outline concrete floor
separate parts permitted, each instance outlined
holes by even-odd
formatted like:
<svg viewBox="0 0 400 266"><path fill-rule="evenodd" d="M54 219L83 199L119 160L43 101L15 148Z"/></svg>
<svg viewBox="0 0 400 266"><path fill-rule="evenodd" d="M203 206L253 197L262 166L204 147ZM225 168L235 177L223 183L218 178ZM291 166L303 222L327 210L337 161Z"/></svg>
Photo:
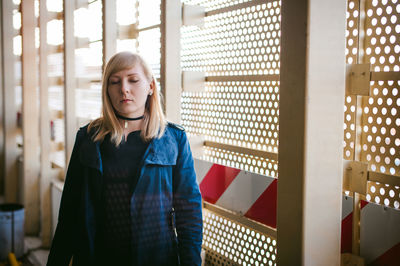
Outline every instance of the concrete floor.
<svg viewBox="0 0 400 266"><path fill-rule="evenodd" d="M27 259L31 265L40 266L45 266L47 261L48 253L49 255L49 250L41 248L41 242L40 238L36 237L25 237L25 242L24 240L25 248L25 255ZM30 264L25 264L28 265Z"/></svg>

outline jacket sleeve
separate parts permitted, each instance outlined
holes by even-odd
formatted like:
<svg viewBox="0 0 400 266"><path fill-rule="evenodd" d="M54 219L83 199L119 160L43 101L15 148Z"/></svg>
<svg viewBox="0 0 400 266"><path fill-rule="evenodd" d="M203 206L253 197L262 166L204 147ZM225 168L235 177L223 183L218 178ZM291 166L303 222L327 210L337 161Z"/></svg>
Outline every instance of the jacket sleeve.
<svg viewBox="0 0 400 266"><path fill-rule="evenodd" d="M173 185L174 191L174 207L176 215L176 226L178 238L178 249L181 265L201 265L201 257L200 257L202 241L202 217L201 196L194 169L194 162L186 134L184 131L180 131L181 135L179 139L177 164L174 169Z"/></svg>
<svg viewBox="0 0 400 266"><path fill-rule="evenodd" d="M76 230L74 232L74 227L77 223L78 215L78 208L82 185L79 173L78 171L81 169L79 157L79 148L83 138L84 130L80 129L77 134L73 150L71 156L63 189L59 212L58 218L58 222L52 243L47 263L48 266L59 266L68 265L73 254L74 238Z"/></svg>

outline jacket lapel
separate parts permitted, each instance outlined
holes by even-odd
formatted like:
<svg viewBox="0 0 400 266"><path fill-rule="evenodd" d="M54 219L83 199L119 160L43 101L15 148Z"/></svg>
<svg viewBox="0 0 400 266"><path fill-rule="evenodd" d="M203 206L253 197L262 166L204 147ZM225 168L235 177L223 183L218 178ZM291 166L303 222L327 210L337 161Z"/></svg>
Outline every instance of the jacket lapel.
<svg viewBox="0 0 400 266"><path fill-rule="evenodd" d="M99 142L94 142L90 140L82 142L80 152L80 162L85 166L86 166L99 170L101 174L103 172L101 156L100 150L100 146Z"/></svg>

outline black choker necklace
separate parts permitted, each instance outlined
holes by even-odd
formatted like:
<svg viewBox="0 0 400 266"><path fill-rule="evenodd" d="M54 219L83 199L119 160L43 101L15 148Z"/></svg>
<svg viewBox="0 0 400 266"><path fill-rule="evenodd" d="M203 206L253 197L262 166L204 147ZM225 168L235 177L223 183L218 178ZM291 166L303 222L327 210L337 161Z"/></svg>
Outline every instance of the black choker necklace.
<svg viewBox="0 0 400 266"><path fill-rule="evenodd" d="M121 119L125 120L124 127L125 128L127 128L128 124L127 120L132 121L134 121L139 120L144 118L144 115L138 117L132 118L127 117L120 115L116 113L116 116Z"/></svg>
<svg viewBox="0 0 400 266"><path fill-rule="evenodd" d="M117 117L121 119L126 120L132 121L139 120L144 118L144 115L138 117L132 118L127 117L117 114L116 115Z"/></svg>

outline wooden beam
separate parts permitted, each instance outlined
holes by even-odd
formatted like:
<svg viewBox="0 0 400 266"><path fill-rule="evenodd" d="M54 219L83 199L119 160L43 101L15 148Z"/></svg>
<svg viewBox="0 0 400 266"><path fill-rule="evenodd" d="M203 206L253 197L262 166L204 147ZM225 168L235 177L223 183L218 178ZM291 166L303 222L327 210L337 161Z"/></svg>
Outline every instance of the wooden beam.
<svg viewBox="0 0 400 266"><path fill-rule="evenodd" d="M205 16L208 17L208 16L212 16L224 13L235 10L237 10L245 8L262 4L265 4L269 2L271 2L274 0L252 0L254 1L250 1L238 4L225 7L222 8L209 11L207 11Z"/></svg>
<svg viewBox="0 0 400 266"><path fill-rule="evenodd" d="M392 71L388 71L390 72L371 72L371 81L386 81L391 80L396 81L400 80L400 72Z"/></svg>
<svg viewBox="0 0 400 266"><path fill-rule="evenodd" d="M14 35L13 20L13 10L15 6L12 1L1 1L2 13L2 59L3 77L2 81L3 91L3 110L4 154L4 158L3 162L4 168L4 197L6 202L18 202L17 196L18 186L17 160L20 153L17 146L17 140L16 138L18 130L17 125L17 110L15 96L15 58L13 51L13 39Z"/></svg>
<svg viewBox="0 0 400 266"><path fill-rule="evenodd" d="M3 64L0 60L0 85L1 83L0 92L0 169L4 169L4 160L5 156L4 151L4 118L3 120L4 114L3 108L4 98L3 73ZM0 58L3 58L3 41L2 30L3 20L2 22L3 15L1 11L2 9L1 2L0 4L0 32L1 30L0 39ZM4 197L4 177L5 179L4 171L0 171L0 201L5 198Z"/></svg>
<svg viewBox="0 0 400 266"><path fill-rule="evenodd" d="M22 33L22 108L23 150L23 203L25 207L25 234L39 234L40 218L39 179L39 172L40 168L39 159L39 130L38 126L39 118L38 108L37 79L37 75L38 71L36 62L37 56L35 45L35 34L36 20L34 12L34 0L21 1Z"/></svg>
<svg viewBox="0 0 400 266"><path fill-rule="evenodd" d="M353 161L361 161L362 145L362 125L364 105L366 100L366 97L359 95L356 98L355 128L355 137L354 146ZM361 207L361 196L358 192L353 192L353 204L352 227L352 254L358 256L360 255L360 229ZM365 62L365 56L364 52L365 42L365 28L366 6L366 0L359 0L359 9L358 24L358 29L357 58L357 64L361 64L365 63L368 64L371 62ZM370 75L372 77L371 72Z"/></svg>
<svg viewBox="0 0 400 266"><path fill-rule="evenodd" d="M236 221L244 225L260 232L275 239L276 239L277 235L277 232L275 228L270 227L266 225L250 219L242 215L229 210L227 210L217 205L209 203L205 201L203 201L203 207L206 209L221 215L222 216L226 217L234 221Z"/></svg>
<svg viewBox="0 0 400 266"><path fill-rule="evenodd" d="M75 48L74 25L74 19L75 1L64 0L64 70L64 115L65 129L65 154L66 166L68 164L73 147L75 139L76 130L75 103L75 90L76 86L75 79Z"/></svg>
<svg viewBox="0 0 400 266"><path fill-rule="evenodd" d="M345 91L345 55L346 1L312 0L282 0L281 49L279 151L278 159L279 163L277 226L278 251L277 265L340 265L340 244L343 136L343 107Z"/></svg>
<svg viewBox="0 0 400 266"><path fill-rule="evenodd" d="M368 181L374 182L378 182L382 184L388 184L391 186L400 186L400 178L397 176L393 175L389 175L378 172L370 171L368 171Z"/></svg>
<svg viewBox="0 0 400 266"><path fill-rule="evenodd" d="M40 117L40 188L41 225L40 232L41 230L42 246L45 247L50 247L52 231L51 230L51 198L50 194L51 188L51 175L50 168L51 168L48 151L50 151L50 119L49 114L50 112L48 102L48 63L47 58L48 54L47 45L47 31L48 13L46 5L47 0L40 0L39 5L39 14L40 12L39 20L40 36L39 59L39 73L40 109L39 111Z"/></svg>
<svg viewBox="0 0 400 266"><path fill-rule="evenodd" d="M279 74L266 74L264 75L243 75L223 76L206 76L206 81L209 82L218 82L237 81L279 81L280 77Z"/></svg>
<svg viewBox="0 0 400 266"><path fill-rule="evenodd" d="M226 144L210 141L205 141L204 144L205 147L211 147L223 150L225 150L242 154L250 155L258 157L276 161L278 159L278 155L277 153L265 151L254 149L243 147Z"/></svg>
<svg viewBox="0 0 400 266"><path fill-rule="evenodd" d="M181 1L177 0L162 0L161 3L161 79L161 85L164 102L164 108L167 119L178 124L181 123L180 104L182 90L181 85L180 51L180 30L182 22L181 17L181 9L182 11Z"/></svg>

